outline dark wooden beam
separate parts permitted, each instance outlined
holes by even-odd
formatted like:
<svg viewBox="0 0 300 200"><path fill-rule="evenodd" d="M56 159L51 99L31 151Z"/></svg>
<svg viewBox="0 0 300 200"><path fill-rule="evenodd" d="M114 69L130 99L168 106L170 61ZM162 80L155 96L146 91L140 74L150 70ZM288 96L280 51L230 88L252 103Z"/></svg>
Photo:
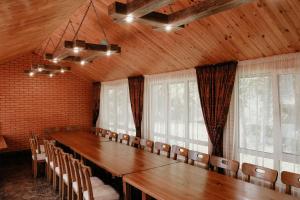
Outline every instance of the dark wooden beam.
<svg viewBox="0 0 300 200"><path fill-rule="evenodd" d="M118 2L116 2L110 5L108 9L108 14L113 17L114 21L120 23L125 22L125 18L130 14L131 15L135 18L138 18L143 16L169 4L173 2L173 0L133 0L132 2L125 4Z"/></svg>
<svg viewBox="0 0 300 200"><path fill-rule="evenodd" d="M172 26L172 31L177 30L192 22L192 21L207 17L239 6L248 3L252 2L254 0L205 0L207 1L199 2L197 5L189 7L185 9L180 10L168 15L166 14L156 12L152 12L139 18L137 21L143 23L150 25L157 30L161 30L168 25Z"/></svg>

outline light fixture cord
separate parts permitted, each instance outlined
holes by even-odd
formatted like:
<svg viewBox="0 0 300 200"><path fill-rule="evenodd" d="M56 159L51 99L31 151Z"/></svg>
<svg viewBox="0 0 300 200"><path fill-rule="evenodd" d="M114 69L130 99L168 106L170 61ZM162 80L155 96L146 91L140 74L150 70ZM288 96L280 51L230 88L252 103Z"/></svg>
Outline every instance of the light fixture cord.
<svg viewBox="0 0 300 200"><path fill-rule="evenodd" d="M100 18L98 14L95 6L92 0L91 1L91 3L93 7L93 9L97 18L97 20L98 24L101 29L106 41L107 41L108 45L109 44L107 36L102 24L100 20Z"/></svg>
<svg viewBox="0 0 300 200"><path fill-rule="evenodd" d="M90 2L85 12L80 24L72 40L73 41L76 39L80 29L84 21L87 14L92 3L93 2Z"/></svg>
<svg viewBox="0 0 300 200"><path fill-rule="evenodd" d="M69 26L71 22L69 21L71 20L69 20L60 38L58 42L53 51L53 54L56 52L65 34L67 29L68 29Z"/></svg>

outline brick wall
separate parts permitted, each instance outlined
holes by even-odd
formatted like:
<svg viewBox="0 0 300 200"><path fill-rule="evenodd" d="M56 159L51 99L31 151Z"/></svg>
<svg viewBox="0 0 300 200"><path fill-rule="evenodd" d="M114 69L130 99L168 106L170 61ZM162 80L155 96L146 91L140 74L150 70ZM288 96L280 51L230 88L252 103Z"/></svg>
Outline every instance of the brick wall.
<svg viewBox="0 0 300 200"><path fill-rule="evenodd" d="M28 69L32 62L35 64L40 63L46 63L39 57L31 54L27 54L7 63L0 64L0 135L4 136L9 147L8 151L16 151L30 148L28 139L31 132L41 135L45 127L51 127L71 125L78 125L90 127L92 123L92 82L81 78L73 73L68 73L50 78L46 76L42 76L30 77L23 73L24 69Z"/></svg>

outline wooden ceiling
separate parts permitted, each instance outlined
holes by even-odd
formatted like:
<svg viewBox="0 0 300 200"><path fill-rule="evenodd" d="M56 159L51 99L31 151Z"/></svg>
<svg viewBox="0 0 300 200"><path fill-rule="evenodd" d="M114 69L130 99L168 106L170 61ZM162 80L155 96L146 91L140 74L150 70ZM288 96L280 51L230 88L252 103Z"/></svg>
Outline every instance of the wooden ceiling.
<svg viewBox="0 0 300 200"><path fill-rule="evenodd" d="M81 4L87 1L85 0L50 0L0 0L0 42L1 46L0 51L0 62L15 58L17 56L32 50L37 47L49 36L72 14L77 10Z"/></svg>
<svg viewBox="0 0 300 200"><path fill-rule="evenodd" d="M121 55L100 58L93 63L85 66L72 65L75 72L96 81L105 81L125 78L129 76L144 74L152 74L192 68L196 66L211 63L216 63L234 59L243 60L288 53L300 51L300 0L255 0L251 3L193 22L184 29L168 33L155 31L149 26L137 23L127 24L115 24L107 13L107 8L115 0L93 0L100 15L102 25L106 32L110 43L119 44L122 48ZM44 1L36 1L36 5L30 4L27 10L7 0L7 4L22 9L18 12L9 10L5 12L4 18L0 18L1 25L0 38L5 47L0 50L0 61L21 53L38 47L43 39L60 23L60 27L55 30L51 36L55 44L59 39L68 21L67 13L69 13L81 4L83 5L70 17L77 28L89 1L78 1L74 4L72 0L51 2L52 7L48 9ZM88 42L99 43L104 37L102 32L98 25L95 14L91 10L88 14L77 39L82 39ZM205 0L178 0L172 6L173 12ZM42 18L33 12L39 7L44 7ZM158 11L165 13L170 13L172 9L168 6ZM64 39L72 39L73 33L70 28ZM0 2L0 11L7 9L5 3ZM19 30L17 37L12 34L13 30ZM26 28L22 33L21 30L23 23ZM19 20L14 20L13 15L17 15ZM29 20L20 23L27 16ZM127 3L124 0L119 2ZM25 0L22 2L30 2ZM49 49L51 53L51 45Z"/></svg>

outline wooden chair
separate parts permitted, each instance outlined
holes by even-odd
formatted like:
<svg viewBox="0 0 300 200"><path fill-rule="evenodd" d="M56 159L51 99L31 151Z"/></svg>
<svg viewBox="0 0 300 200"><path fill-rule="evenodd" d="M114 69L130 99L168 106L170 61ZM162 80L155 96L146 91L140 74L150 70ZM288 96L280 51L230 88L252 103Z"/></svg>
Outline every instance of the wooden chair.
<svg viewBox="0 0 300 200"><path fill-rule="evenodd" d="M227 175L228 173L229 175L234 177L237 178L237 174L239 169L239 162L234 160L230 160L220 157L215 156L211 156L210 161L210 163L213 167L215 171L216 168L220 168L225 170Z"/></svg>
<svg viewBox="0 0 300 200"><path fill-rule="evenodd" d="M110 140L117 142L118 140L118 133L114 132L110 132Z"/></svg>
<svg viewBox="0 0 300 200"><path fill-rule="evenodd" d="M35 140L31 138L30 140L29 138L30 145L32 156L32 170L34 178L37 178L38 172L38 167L41 163L45 163L46 161L46 157L44 153L37 153L36 148L36 144Z"/></svg>
<svg viewBox="0 0 300 200"><path fill-rule="evenodd" d="M60 196L62 196L62 191L63 173L64 173L63 168L62 157L63 150L57 147L55 147L54 150L54 165L53 182L53 187L56 191L58 185L59 195Z"/></svg>
<svg viewBox="0 0 300 200"><path fill-rule="evenodd" d="M286 194L292 194L292 186L298 188L300 188L300 174L292 173L293 172L282 171L281 174L281 178L282 184L283 182L286 186Z"/></svg>
<svg viewBox="0 0 300 200"><path fill-rule="evenodd" d="M207 169L209 168L209 162L210 156L207 154L195 151L190 150L189 152L189 156L188 156L191 161L190 164L193 165L199 166L204 168Z"/></svg>
<svg viewBox="0 0 300 200"><path fill-rule="evenodd" d="M129 145L130 141L130 136L127 134L122 134L122 136L120 140L120 143L123 143Z"/></svg>
<svg viewBox="0 0 300 200"><path fill-rule="evenodd" d="M64 170L63 176L62 189L62 198L64 198L65 194L65 188L67 188L67 199L70 200L71 200L72 196L72 185L71 168L71 161L72 155L67 153L63 153L61 157L62 157L63 166Z"/></svg>
<svg viewBox="0 0 300 200"><path fill-rule="evenodd" d="M243 174L245 174L247 183L248 182L250 182L250 176L255 177L271 183L271 189L275 190L275 185L278 175L278 171L268 168L248 163L243 163L242 166L242 170Z"/></svg>
<svg viewBox="0 0 300 200"><path fill-rule="evenodd" d="M31 137L31 138L35 140L36 150L37 154L44 153L45 153L45 149L44 144L39 144L39 140L37 135L36 134L32 134Z"/></svg>
<svg viewBox="0 0 300 200"><path fill-rule="evenodd" d="M49 162L50 158L49 145L49 141L48 140L44 140L45 156L45 174L48 181L49 179L50 162L49 164L50 160Z"/></svg>
<svg viewBox="0 0 300 200"><path fill-rule="evenodd" d="M139 137L135 137L131 136L133 137L129 137L132 138L131 145L132 147L139 148L140 150L141 146L141 138Z"/></svg>
<svg viewBox="0 0 300 200"><path fill-rule="evenodd" d="M96 185L91 182L92 178L91 175L91 171L89 167L82 165L80 169L81 169L81 173L83 178L82 183L83 195L83 199L86 200L104 200L102 199L109 200L119 200L119 195L111 186L103 184L101 185ZM99 181L101 181L100 178Z"/></svg>
<svg viewBox="0 0 300 200"><path fill-rule="evenodd" d="M188 156L189 150L186 148L175 145L174 146L173 144L171 149L173 154L173 159L176 160L181 160L179 159L177 158L179 157L183 157L183 161L184 163L188 163Z"/></svg>
<svg viewBox="0 0 300 200"><path fill-rule="evenodd" d="M171 148L172 147L168 144L163 143L159 142L155 142L155 148L158 156L159 154L160 156L161 152L165 152L167 157L170 158Z"/></svg>
<svg viewBox="0 0 300 200"><path fill-rule="evenodd" d="M151 153L153 153L154 149L154 142L152 140L148 140L147 138L147 140L143 139L142 138L140 142L141 144L141 148Z"/></svg>
<svg viewBox="0 0 300 200"><path fill-rule="evenodd" d="M76 199L80 200L83 198L83 187L85 187L83 180L82 167L86 167L78 160L73 158L70 158L70 166L71 172L72 190L72 199L75 199L75 198L75 194L77 198ZM90 175L90 182L93 188L94 187L99 187L103 185L104 185L103 181L96 177L91 177ZM90 171L90 168L89 169Z"/></svg>
<svg viewBox="0 0 300 200"><path fill-rule="evenodd" d="M53 182L54 170L54 148L55 148L54 144L49 141L47 144L47 145L46 149L47 147L48 157L49 166L48 169L48 180L49 182Z"/></svg>

